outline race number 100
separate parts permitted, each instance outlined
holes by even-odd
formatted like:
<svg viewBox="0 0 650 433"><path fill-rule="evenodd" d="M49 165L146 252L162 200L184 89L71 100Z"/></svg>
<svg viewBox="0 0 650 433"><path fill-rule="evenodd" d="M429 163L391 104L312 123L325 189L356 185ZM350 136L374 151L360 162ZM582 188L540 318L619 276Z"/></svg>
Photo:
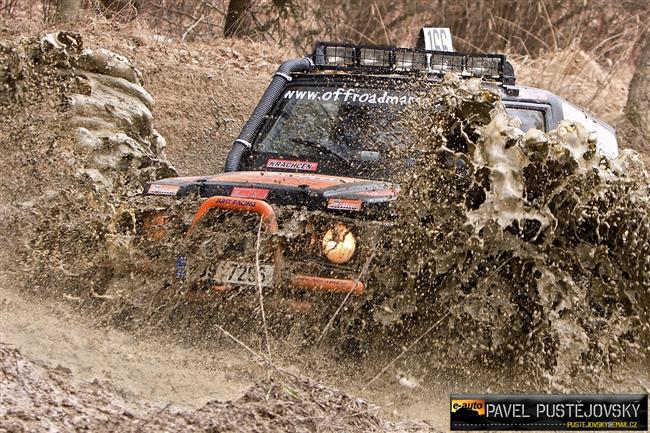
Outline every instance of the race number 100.
<svg viewBox="0 0 650 433"><path fill-rule="evenodd" d="M451 33L449 28L422 27L422 34L424 41L424 47L426 50L445 51L454 51L453 46Z"/></svg>

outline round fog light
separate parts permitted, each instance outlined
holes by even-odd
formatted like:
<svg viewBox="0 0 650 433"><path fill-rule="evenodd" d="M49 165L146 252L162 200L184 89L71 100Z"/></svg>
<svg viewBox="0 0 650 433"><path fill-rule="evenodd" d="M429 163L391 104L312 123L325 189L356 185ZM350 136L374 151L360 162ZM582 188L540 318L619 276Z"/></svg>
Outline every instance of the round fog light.
<svg viewBox="0 0 650 433"><path fill-rule="evenodd" d="M337 264L342 264L348 262L354 254L356 247L356 239L349 229L343 224L337 223L327 230L323 237L322 244L322 251L326 258L331 262Z"/></svg>

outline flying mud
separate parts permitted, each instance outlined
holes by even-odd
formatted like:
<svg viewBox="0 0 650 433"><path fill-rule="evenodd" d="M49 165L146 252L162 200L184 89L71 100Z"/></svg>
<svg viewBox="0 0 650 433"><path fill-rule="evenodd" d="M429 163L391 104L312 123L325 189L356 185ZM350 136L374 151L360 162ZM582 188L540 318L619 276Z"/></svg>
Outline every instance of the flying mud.
<svg viewBox="0 0 650 433"><path fill-rule="evenodd" d="M648 344L650 272L650 193L648 175L639 155L626 149L613 161L597 152L595 140L581 124L563 121L558 128L546 134L534 129L522 134L518 119L507 116L501 104L475 80L461 82L450 76L431 97L428 106L438 106L433 115L416 114L410 122L418 136L416 147L424 152L418 169L401 181L403 192L397 204L402 221L392 244L410 257L409 273L417 278L409 297L420 321L450 312L449 322L435 335L439 350L460 363L476 361L488 365L510 364L532 383L547 377L550 387L570 391L576 374L602 374L618 364L631 351L644 358Z"/></svg>

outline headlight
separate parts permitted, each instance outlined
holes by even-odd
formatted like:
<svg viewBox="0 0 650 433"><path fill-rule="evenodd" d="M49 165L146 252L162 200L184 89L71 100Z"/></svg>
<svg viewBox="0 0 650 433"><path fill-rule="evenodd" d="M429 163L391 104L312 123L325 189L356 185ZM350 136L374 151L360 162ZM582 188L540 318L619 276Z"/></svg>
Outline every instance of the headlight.
<svg viewBox="0 0 650 433"><path fill-rule="evenodd" d="M323 237L322 244L322 251L326 258L331 262L337 264L342 264L348 262L354 254L356 247L356 239L349 229L343 224L337 223L327 230Z"/></svg>

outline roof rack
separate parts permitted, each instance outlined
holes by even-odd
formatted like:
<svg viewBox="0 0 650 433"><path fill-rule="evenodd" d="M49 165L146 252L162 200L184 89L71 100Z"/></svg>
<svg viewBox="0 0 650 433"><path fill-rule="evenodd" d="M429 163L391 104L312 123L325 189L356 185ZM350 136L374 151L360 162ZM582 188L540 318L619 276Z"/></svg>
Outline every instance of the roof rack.
<svg viewBox="0 0 650 433"><path fill-rule="evenodd" d="M450 71L458 73L465 77L477 77L500 82L505 85L515 85L515 79L514 70L503 54L475 54L382 46L360 45L326 42L317 42L314 49L313 60L316 67L320 69L355 72L399 74L425 74L441 76Z"/></svg>

